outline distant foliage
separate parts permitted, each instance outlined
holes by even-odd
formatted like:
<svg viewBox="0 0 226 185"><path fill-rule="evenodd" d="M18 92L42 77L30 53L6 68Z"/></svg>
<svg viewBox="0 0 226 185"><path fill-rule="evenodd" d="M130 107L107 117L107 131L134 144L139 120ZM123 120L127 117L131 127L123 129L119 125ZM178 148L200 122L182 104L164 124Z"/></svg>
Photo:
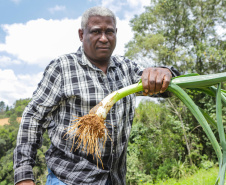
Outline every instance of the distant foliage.
<svg viewBox="0 0 226 185"><path fill-rule="evenodd" d="M225 26L226 8L226 4L224 0L215 1L211 0L160 0L156 1L151 1L151 5L146 8L145 12L131 20L131 25L134 32L134 38L127 45L127 56L133 59L138 59L143 56L143 63L148 63L153 66L166 65L172 65L178 69L182 73L187 73L195 72L200 74L213 73L223 71L226 69L226 46L225 35L219 31Z"/></svg>
<svg viewBox="0 0 226 185"><path fill-rule="evenodd" d="M23 99L25 100L20 99L22 100L17 100L14 105L14 107L7 110L6 108L7 106L3 106L5 107L1 113L2 113L3 117L7 117L7 115L10 119L9 120L10 124L8 125L0 126L0 185L12 185L14 184L13 161L13 151L16 145L17 134L19 128L19 124L16 119L21 116L22 116L22 113L27 105L29 103L30 99ZM33 169L36 179L36 184L44 185L46 181L47 170L44 153L46 152L50 145L50 141L48 136L46 132L43 136L43 146L38 150L36 160L36 165ZM5 105L5 103L0 104Z"/></svg>
<svg viewBox="0 0 226 185"><path fill-rule="evenodd" d="M136 109L135 118L134 120L128 148L127 163L127 184L141 184L141 180L144 183L153 183L165 179L174 178L179 179L185 176L190 175L196 172L198 168L210 169L218 161L210 144L208 150L204 156L202 156L206 149L202 147L201 141L203 136L198 137L194 131L194 129L202 129L190 123L190 119L186 109L182 110L180 106L176 107L181 114L183 114L184 129L187 134L187 141L191 151L190 155L189 157L181 121L176 114L172 112L171 105L166 102L157 104L153 102L145 101L140 103ZM206 139L207 144L210 142Z"/></svg>
<svg viewBox="0 0 226 185"><path fill-rule="evenodd" d="M130 22L134 33L134 37L126 46L127 49L126 56L133 60L137 61L146 67L155 66L174 66L182 74L190 73L209 74L213 73L226 72L226 37L218 30L225 28L226 14L226 1L221 0L217 1L209 0L154 0L145 9L144 13L134 17ZM158 104L148 103L144 103L137 108L132 130L128 151L128 169L127 182L130 184L139 184L147 182L144 177L142 180L133 174L139 174L151 176L150 180L154 183L163 179L174 178L178 179L195 172L199 168L209 169L217 162L215 153L211 144L203 130L196 120L182 103L173 96L167 100L165 99ZM207 96L194 90L186 90L197 105L209 114L212 119L216 120L214 98ZM226 109L224 107L222 119L225 122ZM137 165L133 167L132 161L140 161ZM214 132L216 128L210 125ZM226 84L222 84L223 89Z"/></svg>
<svg viewBox="0 0 226 185"><path fill-rule="evenodd" d="M166 180L172 178L180 179L186 176L191 175L196 172L198 168L211 169L216 162L216 157L209 141L201 135L197 135L195 130L199 130L203 129L192 123L192 119L186 109L180 105L178 101L173 101L174 97L169 99L175 104L174 110L171 105L165 100L157 104L153 102L146 101L141 103L136 109L136 111L128 148L127 163L127 184L131 185L142 184L152 184L164 179ZM0 185L13 185L13 151L16 144L16 140L19 124L16 120L17 116L17 107L24 105L20 99L18 102L14 104L16 107L11 108L10 125L5 125L0 127ZM50 141L46 131L43 137L43 146L38 150L36 160L36 165L33 169L36 184L44 185L46 181L47 170L44 153L46 152L50 145ZM175 108L183 116L184 128L187 134L188 141L191 151L190 157L188 153L181 122L181 121L175 113ZM211 117L215 117L214 112L208 103L206 107L210 113ZM209 143L209 148L203 147L202 142L203 138L207 144ZM190 164L189 160L191 157L192 165Z"/></svg>
<svg viewBox="0 0 226 185"><path fill-rule="evenodd" d="M10 107L9 106L4 103L6 102L1 101L0 104L0 119L4 118L15 117L21 117L24 110L26 106L27 106L31 99L29 98L25 99L16 100L16 102L12 105L14 106Z"/></svg>

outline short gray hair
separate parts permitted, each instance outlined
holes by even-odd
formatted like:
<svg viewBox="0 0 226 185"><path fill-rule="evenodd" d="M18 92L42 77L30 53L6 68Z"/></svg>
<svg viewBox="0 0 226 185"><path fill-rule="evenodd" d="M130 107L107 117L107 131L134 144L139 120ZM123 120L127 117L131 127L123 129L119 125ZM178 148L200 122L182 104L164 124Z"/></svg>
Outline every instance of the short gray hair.
<svg viewBox="0 0 226 185"><path fill-rule="evenodd" d="M112 17L115 23L116 26L116 18L113 12L109 9L104 7L98 6L95 7L93 7L85 11L82 16L81 23L81 28L84 29L85 29L88 23L89 18L92 16L107 16Z"/></svg>

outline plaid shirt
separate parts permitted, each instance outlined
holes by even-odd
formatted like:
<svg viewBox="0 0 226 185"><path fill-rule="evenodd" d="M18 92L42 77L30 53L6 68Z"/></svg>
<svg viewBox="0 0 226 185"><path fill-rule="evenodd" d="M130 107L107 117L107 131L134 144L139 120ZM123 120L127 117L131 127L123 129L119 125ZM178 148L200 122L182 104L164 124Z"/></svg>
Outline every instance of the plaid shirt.
<svg viewBox="0 0 226 185"><path fill-rule="evenodd" d="M102 150L102 159L104 168L103 170L99 160L97 169L97 160L91 155L87 156L84 151L78 150L71 152L72 140L65 140L63 137L75 116L82 116L88 114L90 109L97 104L110 93L139 81L143 68L132 62L124 57L118 56L112 56L108 67L107 74L103 73L99 68L89 62L85 56L81 46L76 53L64 55L54 60L47 66L42 79L33 95L32 100L24 111L17 139L17 145L14 151L14 179L15 183L27 179L35 180L31 169L35 164L35 159L37 150L41 145L43 132L47 129L52 144L46 154L46 159L47 165L51 170L60 180L69 185L81 184L104 185L110 173L111 180L114 185L120 185L125 184L126 170L126 161L127 147L133 119L134 115L135 99L135 94L132 94L118 101L112 108L106 118L106 122L111 124L106 124L108 130L111 136L112 141L108 138L105 146Z"/></svg>

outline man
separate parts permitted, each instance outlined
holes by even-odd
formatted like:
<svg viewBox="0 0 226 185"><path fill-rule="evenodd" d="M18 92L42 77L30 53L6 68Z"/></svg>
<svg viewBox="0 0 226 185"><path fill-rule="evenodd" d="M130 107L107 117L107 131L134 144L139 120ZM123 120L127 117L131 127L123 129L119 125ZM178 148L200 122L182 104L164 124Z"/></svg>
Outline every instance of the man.
<svg viewBox="0 0 226 185"><path fill-rule="evenodd" d="M108 139L104 148L102 148L102 158L104 169L98 168L96 159L79 149L71 152L72 140L65 140L63 137L75 116L80 117L89 113L89 110L98 103L111 92L132 84L138 82L141 76L145 93L150 95L164 92L167 88L171 79L173 71L166 68L150 68L144 69L124 57L116 56L111 56L116 44L116 19L113 13L108 9L101 7L93 7L85 12L82 17L81 28L78 32L82 45L76 53L64 55L54 60L47 66L42 79L33 95L32 100L25 109L18 134L17 145L14 152L14 161L15 183L19 185L33 185L34 177L32 171L35 161L36 151L41 145L42 133L47 129L52 144L46 154L46 160L49 172L47 184L54 184L55 180L58 184L101 184L99 185L111 184L118 185L125 184L126 166L126 154L129 136L134 115L135 99L135 95L133 94L126 97L117 102L112 108L109 113L105 122L111 123L106 125L112 140Z"/></svg>

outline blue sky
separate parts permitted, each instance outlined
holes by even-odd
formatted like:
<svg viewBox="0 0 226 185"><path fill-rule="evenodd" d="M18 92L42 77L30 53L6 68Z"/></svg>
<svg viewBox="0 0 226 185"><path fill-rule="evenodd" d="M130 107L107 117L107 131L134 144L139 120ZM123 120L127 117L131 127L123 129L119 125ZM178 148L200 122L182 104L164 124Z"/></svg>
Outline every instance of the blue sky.
<svg viewBox="0 0 226 185"><path fill-rule="evenodd" d="M80 19L83 12L87 9L93 6L99 6L101 5L109 8L116 14L118 31L117 36L117 45L114 53L122 55L124 54L124 45L132 39L133 34L129 25L129 21L136 15L138 15L144 11L144 6L148 6L150 1L148 0L48 0L0 0L0 87L0 101L4 101L6 104L11 105L18 99L25 98L30 98L42 76L43 72L45 68L51 60L62 54L73 52L75 52L81 44L78 38L77 30L80 28Z"/></svg>

